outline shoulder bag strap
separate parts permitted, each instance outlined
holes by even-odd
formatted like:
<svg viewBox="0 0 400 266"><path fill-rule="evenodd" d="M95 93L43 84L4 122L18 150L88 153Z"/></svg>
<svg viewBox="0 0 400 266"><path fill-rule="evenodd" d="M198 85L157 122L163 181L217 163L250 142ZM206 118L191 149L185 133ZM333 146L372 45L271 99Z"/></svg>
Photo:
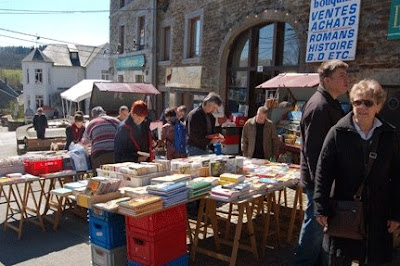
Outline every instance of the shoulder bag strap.
<svg viewBox="0 0 400 266"><path fill-rule="evenodd" d="M355 200L361 200L361 196L365 183L372 168L372 166L374 162L377 157L377 153L376 153L380 137L381 133L382 132L378 132L374 138L371 145L370 151L368 157L368 161L365 167L364 172L364 178L354 197Z"/></svg>

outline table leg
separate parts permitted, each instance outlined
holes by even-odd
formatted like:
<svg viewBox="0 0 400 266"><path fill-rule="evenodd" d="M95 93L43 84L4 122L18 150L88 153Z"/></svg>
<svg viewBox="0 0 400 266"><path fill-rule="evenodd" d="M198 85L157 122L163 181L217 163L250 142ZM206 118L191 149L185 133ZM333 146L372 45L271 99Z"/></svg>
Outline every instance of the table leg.
<svg viewBox="0 0 400 266"><path fill-rule="evenodd" d="M229 210L228 217L226 222L226 226L225 230L224 239L227 240L229 239L230 232L231 220L232 213L233 209L233 204L231 203L229 203Z"/></svg>
<svg viewBox="0 0 400 266"><path fill-rule="evenodd" d="M38 221L34 221L32 220L30 221L38 225L42 228L42 231L45 231L45 228L44 223L42 217L40 213L40 209L33 190L31 181L30 183L29 181L27 193L27 198L25 204L26 211L27 209L35 214ZM32 197L32 201L33 201L34 208L32 208L28 207L29 195L29 193Z"/></svg>
<svg viewBox="0 0 400 266"><path fill-rule="evenodd" d="M292 239L293 235L294 226L297 210L297 206L300 199L300 205L302 210L302 189L300 185L298 185L296 189L293 206L292 208L291 215L289 223L288 233L287 238L287 242L290 243Z"/></svg>
<svg viewBox="0 0 400 266"><path fill-rule="evenodd" d="M198 239L200 232L201 222L204 214L204 210L205 204L206 199L202 198L200 201L200 205L199 207L197 220L196 225L195 233L193 242L192 251L191 258L192 256L192 261L195 261L195 257L198 245Z"/></svg>
<svg viewBox="0 0 400 266"><path fill-rule="evenodd" d="M251 249L256 259L258 260L258 253L256 244L256 240L254 231L253 218L253 207L248 203L246 203L245 208L247 216L247 222L249 234L251 245Z"/></svg>
<svg viewBox="0 0 400 266"><path fill-rule="evenodd" d="M272 198L270 193L266 195L267 199L267 212L264 216L264 228L263 232L262 251L262 256L266 255L265 254L265 249L267 241L269 234L270 223L270 219L272 207Z"/></svg>
<svg viewBox="0 0 400 266"><path fill-rule="evenodd" d="M236 227L235 234L234 238L232 251L230 261L230 266L234 266L236 263L238 250L239 246L239 242L241 235L242 226L243 222L244 209L244 205L243 203L239 203L238 206L239 211L238 218L238 223Z"/></svg>
<svg viewBox="0 0 400 266"><path fill-rule="evenodd" d="M207 202L207 215L208 215L210 219L211 225L213 232L216 249L219 250L220 248L220 244L218 230L218 219L216 213L216 201L214 200L209 199Z"/></svg>
<svg viewBox="0 0 400 266"><path fill-rule="evenodd" d="M45 200L46 198L45 204L45 208L43 212L42 216L45 216L49 210L50 208L50 202L51 196L50 192L55 188L55 179L50 179L50 184L49 182L48 190L44 192L45 194Z"/></svg>

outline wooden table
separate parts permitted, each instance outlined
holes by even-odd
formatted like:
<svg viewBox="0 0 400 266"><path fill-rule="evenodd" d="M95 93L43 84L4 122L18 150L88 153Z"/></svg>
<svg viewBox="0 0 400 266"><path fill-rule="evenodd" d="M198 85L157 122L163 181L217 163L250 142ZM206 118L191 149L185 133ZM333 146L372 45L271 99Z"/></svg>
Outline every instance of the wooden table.
<svg viewBox="0 0 400 266"><path fill-rule="evenodd" d="M219 235L216 211L217 202L218 200L214 199L210 196L201 199L199 211L193 243L192 252L192 260L195 260L196 252L197 252L228 262L231 266L235 265L239 248L251 251L257 260L258 256L252 216L253 214L253 207L250 203L259 197L263 197L263 195L258 195L258 196L249 198L241 201L235 201L231 203L238 205L238 223L236 226L233 242L226 239L220 239ZM232 246L232 251L230 256L225 255L217 252L199 247L199 243L198 242L203 215L205 220L205 233L207 229L208 220L209 218L214 235L214 239L216 248L219 251L221 242L223 244ZM245 212L247 217L247 223L250 241L250 246L238 243L241 237L244 216Z"/></svg>
<svg viewBox="0 0 400 266"><path fill-rule="evenodd" d="M32 183L40 180L36 177L31 178L11 180L7 182L0 182L0 198L3 194L5 200L6 208L6 217L4 223L4 231L8 228L12 229L18 233L18 239L21 239L23 231L23 227L24 221L28 221L33 223L41 227L44 232L45 228L42 217L40 214L40 207L36 198L32 187ZM13 221L19 220L13 216L19 214L20 218L17 226L10 223ZM33 203L33 208L27 205L30 199ZM8 193L6 192L5 187L9 188L8 189ZM19 185L23 186L22 191Z"/></svg>

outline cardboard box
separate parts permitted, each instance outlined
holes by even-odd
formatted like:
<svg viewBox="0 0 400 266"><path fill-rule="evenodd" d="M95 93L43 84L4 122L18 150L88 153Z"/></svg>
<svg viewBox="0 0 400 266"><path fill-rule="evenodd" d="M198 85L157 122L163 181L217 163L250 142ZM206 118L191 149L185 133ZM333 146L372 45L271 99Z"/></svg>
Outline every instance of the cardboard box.
<svg viewBox="0 0 400 266"><path fill-rule="evenodd" d="M96 203L103 203L123 196L122 195L120 192L113 192L111 193L110 193L102 195L92 195L92 196L84 194L77 194L76 198L77 200L77 204L82 207L87 208L91 208L92 205Z"/></svg>

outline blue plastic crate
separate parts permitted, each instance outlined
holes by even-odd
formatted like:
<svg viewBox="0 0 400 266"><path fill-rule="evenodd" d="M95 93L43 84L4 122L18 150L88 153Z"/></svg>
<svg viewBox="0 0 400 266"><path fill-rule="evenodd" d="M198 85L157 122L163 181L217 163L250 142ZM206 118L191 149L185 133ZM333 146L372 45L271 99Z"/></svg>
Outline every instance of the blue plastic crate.
<svg viewBox="0 0 400 266"><path fill-rule="evenodd" d="M89 220L89 232L90 242L94 244L107 249L111 249L122 246L126 245L125 226L124 219L115 221L107 222L101 219L98 219L90 215Z"/></svg>
<svg viewBox="0 0 400 266"><path fill-rule="evenodd" d="M172 261L168 263L164 264L164 266L188 266L189 264L189 256L187 253L183 255ZM128 259L128 266L143 266L143 265L139 263Z"/></svg>
<svg viewBox="0 0 400 266"><path fill-rule="evenodd" d="M97 219L102 220L106 222L116 222L116 223L120 222L124 222L125 218L124 216L116 213L109 212L105 210L92 206L91 210L90 208L89 211L89 218L91 216Z"/></svg>

